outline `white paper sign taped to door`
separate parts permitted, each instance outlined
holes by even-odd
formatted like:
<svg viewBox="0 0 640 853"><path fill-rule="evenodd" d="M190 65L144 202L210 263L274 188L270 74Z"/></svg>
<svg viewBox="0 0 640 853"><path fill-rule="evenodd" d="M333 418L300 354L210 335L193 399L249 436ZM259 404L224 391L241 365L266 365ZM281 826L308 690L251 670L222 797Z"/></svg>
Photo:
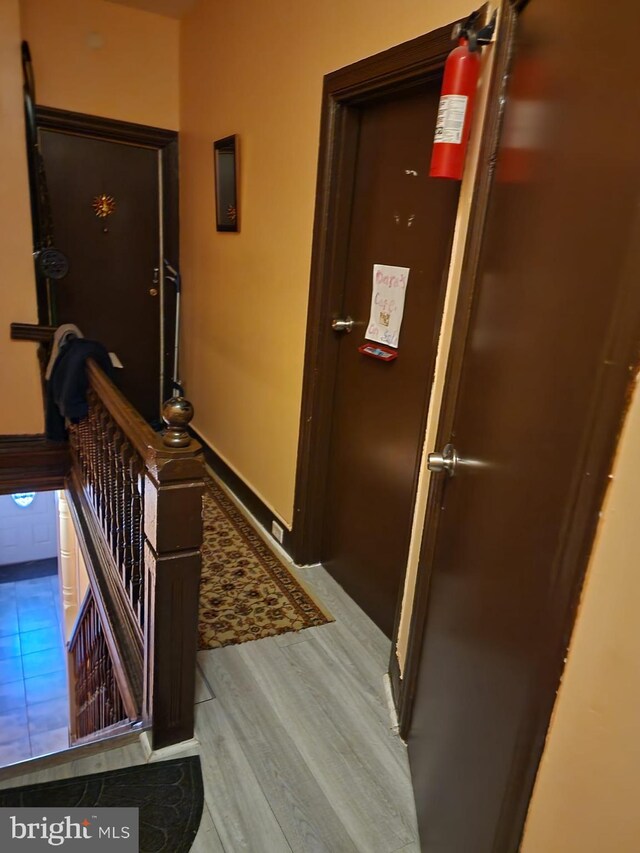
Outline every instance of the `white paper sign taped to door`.
<svg viewBox="0 0 640 853"><path fill-rule="evenodd" d="M366 339L397 348L403 315L406 289L410 270L409 268L377 264L373 265L373 286L370 319L365 336Z"/></svg>

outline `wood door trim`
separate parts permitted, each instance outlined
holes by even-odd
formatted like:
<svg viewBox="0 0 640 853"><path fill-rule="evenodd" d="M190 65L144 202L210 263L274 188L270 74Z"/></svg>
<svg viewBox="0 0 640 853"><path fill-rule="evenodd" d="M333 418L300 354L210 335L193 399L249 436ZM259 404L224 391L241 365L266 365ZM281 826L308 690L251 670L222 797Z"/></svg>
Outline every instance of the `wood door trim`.
<svg viewBox="0 0 640 853"><path fill-rule="evenodd" d="M512 757L509 783L505 789L493 847L495 851L518 849L535 779L543 749L575 621L579 599L618 442L640 366L640 294L634 282L640 262L640 246L636 249L608 336L608 357L595 378L589 421L582 449L583 469L591 476L575 478L562 538L555 560L554 585L551 591L544 624L548 647L538 670L533 688L534 704L520 728L517 748ZM463 361L468 342L485 223L494 175L495 155L501 127L503 94L513 49L518 11L524 9L525 2L502 5L496 72L488 105L490 128L485 141L486 149L480 163L470 236L466 249L436 446L441 447L450 439L459 395ZM444 479L437 477L431 479L422 541L399 718L401 736L408 737L426 619Z"/></svg>
<svg viewBox="0 0 640 853"><path fill-rule="evenodd" d="M326 497L326 477L335 377L337 366L337 350L326 334L333 306L340 304L344 290L345 249L340 250L340 236L345 233L353 189L358 126L354 108L389 92L406 90L430 79L442 69L453 44L450 38L455 21L425 35L326 75L323 86L319 158L314 225L299 445L298 449L292 542L294 559L301 564L317 562L320 555L323 509Z"/></svg>
<svg viewBox="0 0 640 853"><path fill-rule="evenodd" d="M38 128L87 136L91 135L105 140L116 141L158 148L164 148L178 140L178 132L170 130L80 113L39 105L36 108L36 120Z"/></svg>
<svg viewBox="0 0 640 853"><path fill-rule="evenodd" d="M449 431L458 394L463 358L467 342L485 224L495 169L495 161L501 132L504 97L512 54L517 17L510 4L502 4L499 19L498 37L495 47L496 53L488 94L483 133L474 188L471 201L468 233L463 260L445 379L436 447L444 446L442 436L447 430L442 427L446 423ZM400 734L406 740L412 714L421 649L421 642L425 625L430 576L425 568L431 557L432 529L439 516L437 509L444 483L442 478L434 477L430 481L421 545L405 666L401 677L395 648L392 649L390 667L391 685L397 708Z"/></svg>
<svg viewBox="0 0 640 853"><path fill-rule="evenodd" d="M162 181L164 256L179 270L179 174L178 169L179 135L177 131L148 126L38 105L36 109L36 121L38 130L47 130L156 149L161 155ZM164 400L172 395L173 347L175 332L175 298L168 285L164 290L164 364ZM49 323L49 317L39 315L39 323L45 325Z"/></svg>

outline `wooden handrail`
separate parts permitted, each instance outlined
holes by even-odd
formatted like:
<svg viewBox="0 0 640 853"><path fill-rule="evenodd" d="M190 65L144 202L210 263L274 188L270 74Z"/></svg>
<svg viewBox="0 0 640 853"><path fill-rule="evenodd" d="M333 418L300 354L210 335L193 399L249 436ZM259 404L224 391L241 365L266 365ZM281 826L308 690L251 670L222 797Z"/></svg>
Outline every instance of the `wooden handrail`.
<svg viewBox="0 0 640 853"><path fill-rule="evenodd" d="M18 323L13 322L10 326L10 335L12 340L18 340L45 343L50 342L53 338L56 328L55 326L47 326L34 324Z"/></svg>
<svg viewBox="0 0 640 853"><path fill-rule="evenodd" d="M183 430L192 410L183 399L172 400L165 408L166 433L162 434L153 431L94 361L87 361L89 415L70 430L73 480L83 492L80 501L90 505L95 529L99 529L103 547L110 551L103 556L105 594L112 599L112 611L120 621L118 633L128 635L129 652L123 659L130 664L134 660L138 630L142 643L142 719L151 725L152 744L158 748L192 737L202 532L202 495L204 484L203 448ZM169 446L176 441L187 444L182 447ZM110 626L105 624L105 635L108 639Z"/></svg>
<svg viewBox="0 0 640 853"><path fill-rule="evenodd" d="M201 445L192 437L187 447L178 447L165 440L151 429L137 411L93 361L89 359L87 366L90 380L111 415L132 442L150 470L157 470L169 461L182 462L176 473L186 479L191 475L186 464L191 458L201 452ZM10 336L12 340L29 341L40 343L50 343L56 330L56 326L11 322L10 327Z"/></svg>
<svg viewBox="0 0 640 853"><path fill-rule="evenodd" d="M100 369L91 358L86 364L91 383L114 419L127 435L147 465L152 470L159 468L169 460L186 461L201 452L201 445L192 437L186 447L179 447L156 434L126 398ZM51 343L57 327L51 326L12 322L10 326L10 335L12 340L29 341L41 343ZM190 475L185 471L185 477Z"/></svg>
<svg viewBox="0 0 640 853"><path fill-rule="evenodd" d="M168 446L164 435L154 431L122 393L93 360L88 358L87 371L91 387L99 397L103 405L137 451L149 472L155 475L170 462L176 470L174 475L168 479L180 478L185 479L201 473L202 446L196 439L190 438L187 447L176 447ZM195 465L188 464L195 459ZM164 421L170 426L166 416Z"/></svg>
<svg viewBox="0 0 640 853"><path fill-rule="evenodd" d="M156 448L159 443L158 436L144 419L100 368L93 359L87 359L87 374L89 378L90 385L99 397L101 402L145 462L151 462L155 457Z"/></svg>
<svg viewBox="0 0 640 853"><path fill-rule="evenodd" d="M205 475L201 445L186 432L194 410L184 398L173 398L164 405L163 418L167 427L162 434L154 431L93 360L87 360L89 413L79 423L69 425L71 471L65 483L87 566L91 589L93 629L104 661L106 649L113 668L112 691L115 683L128 720L150 728L155 749L193 737L195 676L202 535L202 497ZM13 323L10 332L13 340L51 341L55 328ZM92 698L85 696L82 724L83 738L97 737L96 722L105 719L101 705L94 716Z"/></svg>

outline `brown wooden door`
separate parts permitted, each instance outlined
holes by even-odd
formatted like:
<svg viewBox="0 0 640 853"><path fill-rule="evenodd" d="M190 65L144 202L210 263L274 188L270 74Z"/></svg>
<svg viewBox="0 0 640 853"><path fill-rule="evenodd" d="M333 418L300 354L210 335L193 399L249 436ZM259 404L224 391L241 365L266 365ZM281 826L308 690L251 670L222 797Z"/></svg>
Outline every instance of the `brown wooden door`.
<svg viewBox="0 0 640 853"><path fill-rule="evenodd" d="M598 3L581 0L530 0L517 23L514 62L508 84L503 128L459 385L448 394L441 442L452 441L462 460L455 475L435 474L425 539L427 604L409 746L422 846L427 853L503 853L517 849L565 653L576 600L594 531L640 334L638 309L640 165L637 156L640 128L634 58L621 45L617 22L625 17L619 6L615 18L602 17Z"/></svg>
<svg viewBox="0 0 640 853"><path fill-rule="evenodd" d="M439 78L403 94L392 96L361 108L350 228L346 238L348 249L344 298L340 313L355 320L354 330L340 339L333 415L322 557L324 565L387 635L391 636L400 586L406 565L416 484L441 316L444 287L457 206L458 184L428 178L427 174L439 96ZM360 354L370 315L374 263L410 268L397 359L388 364Z"/></svg>
<svg viewBox="0 0 640 853"><path fill-rule="evenodd" d="M116 354L125 367L117 373L120 388L147 420L158 419L160 404L160 283L154 283L154 268L160 268L159 180L158 151L150 148L41 129L39 135L51 204L55 243L69 258L70 270L66 278L52 284L57 323L72 322L79 326L85 336L99 341ZM103 217L97 215L93 202L102 195L113 198L113 212Z"/></svg>

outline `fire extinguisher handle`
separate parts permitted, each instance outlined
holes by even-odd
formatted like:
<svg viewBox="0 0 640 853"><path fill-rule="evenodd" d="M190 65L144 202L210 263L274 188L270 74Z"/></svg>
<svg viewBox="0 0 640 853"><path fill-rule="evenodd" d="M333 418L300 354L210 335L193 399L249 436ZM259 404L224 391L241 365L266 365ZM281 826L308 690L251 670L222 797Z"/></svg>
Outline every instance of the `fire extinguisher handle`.
<svg viewBox="0 0 640 853"><path fill-rule="evenodd" d="M495 32L497 19L497 10L494 10L492 17L488 24L482 28L475 34L475 38L477 45L483 46L491 43Z"/></svg>
<svg viewBox="0 0 640 853"><path fill-rule="evenodd" d="M468 43L468 48L470 52L476 52L478 48L491 43L495 32L497 17L497 10L495 10L489 22L479 30L476 31L475 25L480 15L480 11L476 10L466 20L456 25L453 30L452 35L452 40L456 40L460 38L466 39Z"/></svg>
<svg viewBox="0 0 640 853"><path fill-rule="evenodd" d="M459 26L457 33L454 31L452 38L456 39L460 37L468 38L468 33L473 30L482 10L476 10L469 15Z"/></svg>

